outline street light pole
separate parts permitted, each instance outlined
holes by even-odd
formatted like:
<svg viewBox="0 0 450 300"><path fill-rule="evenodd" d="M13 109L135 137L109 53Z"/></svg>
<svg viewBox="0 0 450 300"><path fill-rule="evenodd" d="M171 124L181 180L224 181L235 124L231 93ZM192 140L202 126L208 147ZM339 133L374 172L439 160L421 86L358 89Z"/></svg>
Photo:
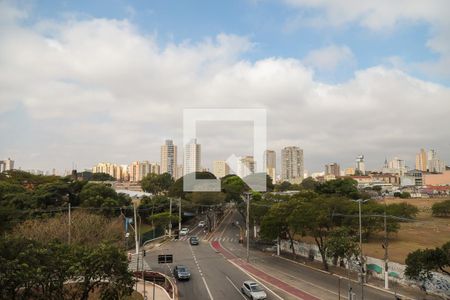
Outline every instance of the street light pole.
<svg viewBox="0 0 450 300"><path fill-rule="evenodd" d="M178 230L180 233L181 229L181 215L182 217L181 208L181 198L179 198L179 210L178 215L179 219L178 226Z"/></svg>
<svg viewBox="0 0 450 300"><path fill-rule="evenodd" d="M172 198L169 198L169 237L173 236L172 235Z"/></svg>
<svg viewBox="0 0 450 300"><path fill-rule="evenodd" d="M70 246L71 242L71 203L69 203L68 206L68 226L69 224L68 233L68 243Z"/></svg>
<svg viewBox="0 0 450 300"><path fill-rule="evenodd" d="M367 200L359 199L354 201L358 202L359 214L359 237L360 257L360 274L361 294L361 299L363 300L364 298L364 278L365 280L364 271L364 261L362 245L362 204L363 202L367 202Z"/></svg>
<svg viewBox="0 0 450 300"><path fill-rule="evenodd" d="M249 261L249 238L250 240L249 226L250 216L249 218L250 208L250 198L251 194L250 193L246 193L247 206L246 213L246 239L247 243L246 246L246 258L247 264Z"/></svg>
<svg viewBox="0 0 450 300"><path fill-rule="evenodd" d="M135 201L133 201L134 213L134 221L135 239L135 247L136 255L140 254L139 253L139 247L138 230L137 213L137 202Z"/></svg>
<svg viewBox="0 0 450 300"><path fill-rule="evenodd" d="M389 277L388 268L388 240L387 223L386 208L386 204L385 202L384 221L384 229L385 233L384 242L384 248L385 252L384 256L385 266L384 271L385 289L389 289L389 280L388 275Z"/></svg>

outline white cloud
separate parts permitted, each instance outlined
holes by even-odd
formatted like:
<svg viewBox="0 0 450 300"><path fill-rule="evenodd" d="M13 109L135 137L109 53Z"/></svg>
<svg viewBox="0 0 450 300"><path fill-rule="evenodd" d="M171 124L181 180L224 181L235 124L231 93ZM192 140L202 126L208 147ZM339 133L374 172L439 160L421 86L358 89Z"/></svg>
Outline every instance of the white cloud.
<svg viewBox="0 0 450 300"><path fill-rule="evenodd" d="M347 65L355 65L355 59L352 52L350 48L346 46L331 45L326 47L321 48L310 51L303 60L305 64L321 71L334 71L338 66Z"/></svg>
<svg viewBox="0 0 450 300"><path fill-rule="evenodd" d="M429 40L426 42L426 46L432 51L442 56L436 61L420 62L414 66L432 75L443 76L446 78L450 78L450 42L450 2L446 0L398 0L394 1L388 0L367 1L353 0L336 0L332 1L322 0L285 0L284 2L295 7L302 8L314 9L318 14L311 17L306 17L301 15L287 22L287 29L292 30L296 27L305 25L310 26L343 26L355 23L370 30L380 32L393 30L397 27L406 24L423 23L427 24L431 27Z"/></svg>
<svg viewBox="0 0 450 300"><path fill-rule="evenodd" d="M386 155L403 155L412 162L414 153L419 147L432 146L446 151L450 121L448 117L450 88L416 79L398 70L379 67L358 71L353 79L340 84L325 84L314 79L312 71L299 59L267 58L252 62L242 60L240 55L254 46L246 37L223 34L197 42L186 41L178 44L158 45L153 37L140 32L127 20L90 19L78 20L73 19L62 23L44 21L31 27L26 27L14 22L0 36L0 113L12 114L11 107L23 107L25 114L1 125L0 157L13 157L25 168L45 168L69 166L75 160L79 166L88 167L100 160L110 160L125 163L138 159L159 159L159 146L164 138L174 138L180 142L182 108L203 107L264 107L268 108L269 146L278 149L289 144L297 144L305 149L307 169L319 169L324 162L335 160L345 164L352 163L355 154L364 153L373 161L382 163ZM310 63L325 70L351 58L351 50L341 46L332 46L310 54ZM207 152L204 156L207 160L222 159L237 151L232 146L250 137L235 134L227 141L226 134L205 130L212 135L204 140L221 141L220 147L213 145L209 148L223 151L222 157L212 157ZM14 130L22 122L31 123L27 130ZM450 162L449 152L442 155ZM32 157L38 148L40 157Z"/></svg>

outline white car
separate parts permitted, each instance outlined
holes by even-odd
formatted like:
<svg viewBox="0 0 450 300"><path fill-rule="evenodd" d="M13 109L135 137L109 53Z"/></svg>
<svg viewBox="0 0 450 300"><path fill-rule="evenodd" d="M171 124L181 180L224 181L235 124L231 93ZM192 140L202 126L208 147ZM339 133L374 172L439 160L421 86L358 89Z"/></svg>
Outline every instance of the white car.
<svg viewBox="0 0 450 300"><path fill-rule="evenodd" d="M245 281L242 286L241 289L242 293L248 297L253 300L262 300L267 298L267 294L266 293L259 284L253 281Z"/></svg>
<svg viewBox="0 0 450 300"><path fill-rule="evenodd" d="M198 225L198 227L205 227L206 223L205 225L205 221L200 221Z"/></svg>
<svg viewBox="0 0 450 300"><path fill-rule="evenodd" d="M186 228L182 228L179 233L180 236L184 236L188 234L189 230L189 229L185 227Z"/></svg>

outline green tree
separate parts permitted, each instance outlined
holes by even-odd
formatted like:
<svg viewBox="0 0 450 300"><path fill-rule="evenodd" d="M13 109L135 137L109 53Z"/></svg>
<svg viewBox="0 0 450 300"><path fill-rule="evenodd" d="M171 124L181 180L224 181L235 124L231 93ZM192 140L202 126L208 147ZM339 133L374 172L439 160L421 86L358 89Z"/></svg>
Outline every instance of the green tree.
<svg viewBox="0 0 450 300"><path fill-rule="evenodd" d="M274 190L275 188L275 191L283 192L284 191L290 190L290 189L292 185L291 183L287 181L284 181L279 184L275 185Z"/></svg>
<svg viewBox="0 0 450 300"><path fill-rule="evenodd" d="M348 262L352 257L356 257L359 253L359 245L356 237L349 228L341 227L331 232L327 244L327 256L333 258L336 265L339 259L339 265L343 265L343 261L345 258Z"/></svg>
<svg viewBox="0 0 450 300"><path fill-rule="evenodd" d="M226 195L226 201L229 202L233 201L239 203L242 201L241 197L244 192L249 190L248 186L246 184L239 176L235 175L227 175L221 179L221 187L223 191Z"/></svg>
<svg viewBox="0 0 450 300"><path fill-rule="evenodd" d="M319 182L313 178L311 177L307 177L300 183L300 187L303 189L308 190L315 191L319 185Z"/></svg>
<svg viewBox="0 0 450 300"><path fill-rule="evenodd" d="M155 227L164 227L168 226L169 223L173 223L171 224L177 223L179 219L177 214L174 214L170 215L170 212L160 212L162 213L153 214L155 215L149 217L149 221L153 223Z"/></svg>
<svg viewBox="0 0 450 300"><path fill-rule="evenodd" d="M33 194L33 199L35 203L35 207L44 209L50 207L59 207L64 205L68 203L69 199L69 188L68 184L62 181L54 181L56 182L46 183L42 184L37 187Z"/></svg>
<svg viewBox="0 0 450 300"><path fill-rule="evenodd" d="M395 203L387 205L387 214L399 217L414 219L417 215L419 211L417 207L417 206L409 204L405 202L401 203Z"/></svg>
<svg viewBox="0 0 450 300"><path fill-rule="evenodd" d="M147 192L151 193L155 195L162 193L166 193L169 189L174 183L174 181L172 177L169 173L165 173L161 174L150 173L143 178L141 182L141 186L144 191Z"/></svg>
<svg viewBox="0 0 450 300"><path fill-rule="evenodd" d="M435 203L432 206L432 215L436 217L450 217L450 200L446 200L446 201Z"/></svg>
<svg viewBox="0 0 450 300"><path fill-rule="evenodd" d="M90 177L89 181L116 181L116 179L112 176L106 173L102 173L101 172L97 173L92 173L92 175Z"/></svg>
<svg viewBox="0 0 450 300"><path fill-rule="evenodd" d="M323 263L324 269L328 271L329 267L327 260L327 256L328 240L329 236L336 228L342 224L342 217L336 216L338 214L346 214L351 203L346 198L338 197L326 197L322 196L312 200L300 201L292 211L288 218L289 226L295 231L313 237L319 250Z"/></svg>
<svg viewBox="0 0 450 300"><path fill-rule="evenodd" d="M353 199L357 199L361 197L357 187L358 185L356 181L350 178L338 179L327 181L317 186L316 191L320 194L336 194L340 196L344 196Z"/></svg>
<svg viewBox="0 0 450 300"><path fill-rule="evenodd" d="M128 263L125 254L117 248L111 245L105 244L100 244L97 248L92 248L81 246L75 247L74 252L74 263L73 267L77 275L82 279L81 286L81 290L79 299L87 300L90 292L96 289L100 289L103 300L107 294L109 299L118 299L122 296L131 294L132 288L134 282L131 273L128 272ZM109 284L105 284L105 281L109 281Z"/></svg>
<svg viewBox="0 0 450 300"><path fill-rule="evenodd" d="M410 278L423 281L428 280L432 278L432 271L439 271L447 275L450 275L450 271L447 270L450 266L450 242L448 242L440 247L432 249L417 250L413 252L409 253L405 261L406 264L405 275Z"/></svg>
<svg viewBox="0 0 450 300"><path fill-rule="evenodd" d="M293 209L294 202L282 202L276 203L270 207L270 208L264 216L261 221L260 233L262 237L268 240L273 240L279 238L288 238L290 242L292 253L295 257L296 255L294 244L294 239L295 231L291 230L290 225L289 227L288 219Z"/></svg>

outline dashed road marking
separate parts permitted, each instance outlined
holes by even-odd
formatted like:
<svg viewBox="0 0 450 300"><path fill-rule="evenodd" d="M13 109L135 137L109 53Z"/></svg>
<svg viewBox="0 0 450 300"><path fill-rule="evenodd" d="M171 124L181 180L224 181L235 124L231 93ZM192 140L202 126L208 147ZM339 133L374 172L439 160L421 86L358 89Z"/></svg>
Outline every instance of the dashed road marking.
<svg viewBox="0 0 450 300"><path fill-rule="evenodd" d="M214 300L213 296L212 295L208 285L202 271L198 262L195 254L191 245L189 243L189 247L190 249L195 262L200 275L204 284L210 299L210 300Z"/></svg>
<svg viewBox="0 0 450 300"><path fill-rule="evenodd" d="M246 298L241 292L239 289L232 281L227 275L226 278L236 290L242 297L243 299L247 299Z"/></svg>

